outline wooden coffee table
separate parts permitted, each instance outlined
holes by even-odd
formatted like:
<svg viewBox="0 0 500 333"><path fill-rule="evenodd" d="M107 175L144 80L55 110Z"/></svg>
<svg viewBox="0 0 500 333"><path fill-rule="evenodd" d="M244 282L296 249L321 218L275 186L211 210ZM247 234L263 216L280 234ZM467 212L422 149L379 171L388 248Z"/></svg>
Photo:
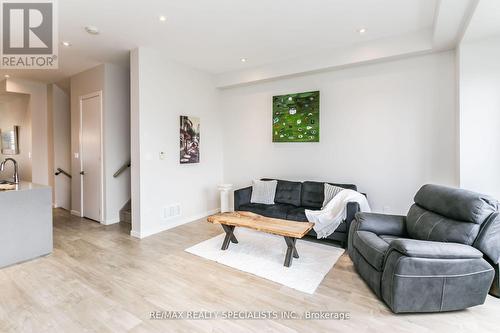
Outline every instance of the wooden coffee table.
<svg viewBox="0 0 500 333"><path fill-rule="evenodd" d="M251 212L238 211L216 214L208 217L206 221L216 224L221 224L226 234L221 249L226 251L231 241L236 244L238 241L234 234L234 227L242 227L276 235L283 236L287 245L287 251L285 257L284 266L290 267L293 258L299 258L297 250L295 246L296 240L305 236L313 227L315 223L305 222L298 222L266 217Z"/></svg>

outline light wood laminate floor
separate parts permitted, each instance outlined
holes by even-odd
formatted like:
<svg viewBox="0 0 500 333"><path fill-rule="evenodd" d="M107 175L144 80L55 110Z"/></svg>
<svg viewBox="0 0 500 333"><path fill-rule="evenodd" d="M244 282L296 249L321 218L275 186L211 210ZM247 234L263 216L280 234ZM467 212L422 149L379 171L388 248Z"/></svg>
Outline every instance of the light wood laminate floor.
<svg viewBox="0 0 500 333"><path fill-rule="evenodd" d="M468 332L500 332L500 300L489 296L485 305L458 312L433 314L394 315L374 295L356 273L348 256L344 254L327 276L312 296L184 252L185 248L222 233L222 229L201 220L140 240L130 237L127 224L106 226L71 216L63 210L54 210L54 253L48 256L0 270L0 332L265 332ZM328 320L150 320L150 311L184 311L249 311L348 311L351 319L342 321Z"/></svg>

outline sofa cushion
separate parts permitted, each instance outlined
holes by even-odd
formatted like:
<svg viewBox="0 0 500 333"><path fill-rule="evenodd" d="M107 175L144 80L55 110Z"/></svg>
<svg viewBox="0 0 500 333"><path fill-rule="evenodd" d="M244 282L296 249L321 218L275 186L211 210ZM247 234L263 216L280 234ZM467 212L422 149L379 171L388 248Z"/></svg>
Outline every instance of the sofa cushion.
<svg viewBox="0 0 500 333"><path fill-rule="evenodd" d="M274 218L285 219L287 218L287 212L291 209L295 207L291 205L281 204L268 205L262 204L255 204L252 203L248 204L240 205L239 210L242 211L249 211L261 215L268 217Z"/></svg>
<svg viewBox="0 0 500 333"><path fill-rule="evenodd" d="M286 219L288 220L304 222L308 222L307 218L305 214L305 209L307 209L308 208L300 207L296 207L298 208L293 208L288 211L287 217ZM335 231L338 232L347 232L347 225L344 220L338 227Z"/></svg>
<svg viewBox="0 0 500 333"><path fill-rule="evenodd" d="M319 209L322 207L324 199L324 182L319 182L307 181L302 183L301 206L305 207L309 207ZM356 185L350 184L344 184L328 183L328 184L340 187L347 189L357 190Z"/></svg>
<svg viewBox="0 0 500 333"><path fill-rule="evenodd" d="M274 200L276 203L287 204L293 205L297 207L301 205L301 198L302 182L294 182L290 181L278 180L276 191L276 194Z"/></svg>
<svg viewBox="0 0 500 333"><path fill-rule="evenodd" d="M407 231L410 237L414 239L444 242L451 242L472 245L480 229L480 225L478 224L459 221L442 216L423 208L415 204L409 210L406 220Z"/></svg>
<svg viewBox="0 0 500 333"><path fill-rule="evenodd" d="M486 218L498 209L498 201L492 197L463 189L428 184L421 187L415 196L414 201L421 207L448 218L477 224L481 224Z"/></svg>
<svg viewBox="0 0 500 333"><path fill-rule="evenodd" d="M390 235L380 235L378 236L389 244L393 241L397 239L402 239L401 237Z"/></svg>
<svg viewBox="0 0 500 333"><path fill-rule="evenodd" d="M471 246L455 243L435 242L410 239L398 239L391 242L390 248L397 251L406 256L411 257L439 259L475 259L482 258L483 254L478 250Z"/></svg>
<svg viewBox="0 0 500 333"><path fill-rule="evenodd" d="M389 247L388 243L374 233L367 231L356 231L354 235L353 244L357 250L364 258L364 259L378 271L382 271L385 255Z"/></svg>
<svg viewBox="0 0 500 333"><path fill-rule="evenodd" d="M303 222L307 222L308 221L306 216L305 213L305 208L303 207L297 207L289 210L287 215L287 219L290 220Z"/></svg>

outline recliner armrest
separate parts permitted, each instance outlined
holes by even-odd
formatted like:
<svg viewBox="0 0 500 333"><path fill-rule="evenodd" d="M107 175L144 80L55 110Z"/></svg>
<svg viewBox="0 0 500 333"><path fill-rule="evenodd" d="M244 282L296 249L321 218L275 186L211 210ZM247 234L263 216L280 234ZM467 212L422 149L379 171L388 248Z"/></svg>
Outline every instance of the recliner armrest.
<svg viewBox="0 0 500 333"><path fill-rule="evenodd" d="M475 241L473 245L475 247L485 254L488 259L494 264L499 264L500 260L500 213L494 213L485 221L481 227L480 232Z"/></svg>
<svg viewBox="0 0 500 333"><path fill-rule="evenodd" d="M390 245L389 251L395 250L408 257L409 257L440 259L476 259L484 257L480 251L473 247L465 244L440 242L418 240L412 239L398 239L391 242Z"/></svg>
<svg viewBox="0 0 500 333"><path fill-rule="evenodd" d="M377 235L390 235L404 237L407 235L406 226L406 217L397 215L389 215L373 213L357 213L355 216L357 226L357 230L364 231L369 231L374 233Z"/></svg>
<svg viewBox="0 0 500 333"><path fill-rule="evenodd" d="M250 186L245 188L239 189L234 191L234 211L238 211L240 206L244 204L249 204L251 200L252 190L252 186Z"/></svg>

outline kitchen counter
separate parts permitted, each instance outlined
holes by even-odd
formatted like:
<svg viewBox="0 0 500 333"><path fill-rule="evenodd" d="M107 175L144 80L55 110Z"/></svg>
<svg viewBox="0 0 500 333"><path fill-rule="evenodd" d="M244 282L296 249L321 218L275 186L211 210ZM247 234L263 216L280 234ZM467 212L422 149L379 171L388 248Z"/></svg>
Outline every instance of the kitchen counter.
<svg viewBox="0 0 500 333"><path fill-rule="evenodd" d="M32 183L28 182L23 182L23 181L18 184L13 185L16 187L16 188L12 190L2 191L0 191L0 195L2 192L13 191L23 191L37 189L41 189L48 188L50 191L50 187L42 185Z"/></svg>
<svg viewBox="0 0 500 333"><path fill-rule="evenodd" d="M0 191L0 268L46 255L51 253L53 249L52 228L52 196L50 187L26 182L21 182L12 190Z"/></svg>

